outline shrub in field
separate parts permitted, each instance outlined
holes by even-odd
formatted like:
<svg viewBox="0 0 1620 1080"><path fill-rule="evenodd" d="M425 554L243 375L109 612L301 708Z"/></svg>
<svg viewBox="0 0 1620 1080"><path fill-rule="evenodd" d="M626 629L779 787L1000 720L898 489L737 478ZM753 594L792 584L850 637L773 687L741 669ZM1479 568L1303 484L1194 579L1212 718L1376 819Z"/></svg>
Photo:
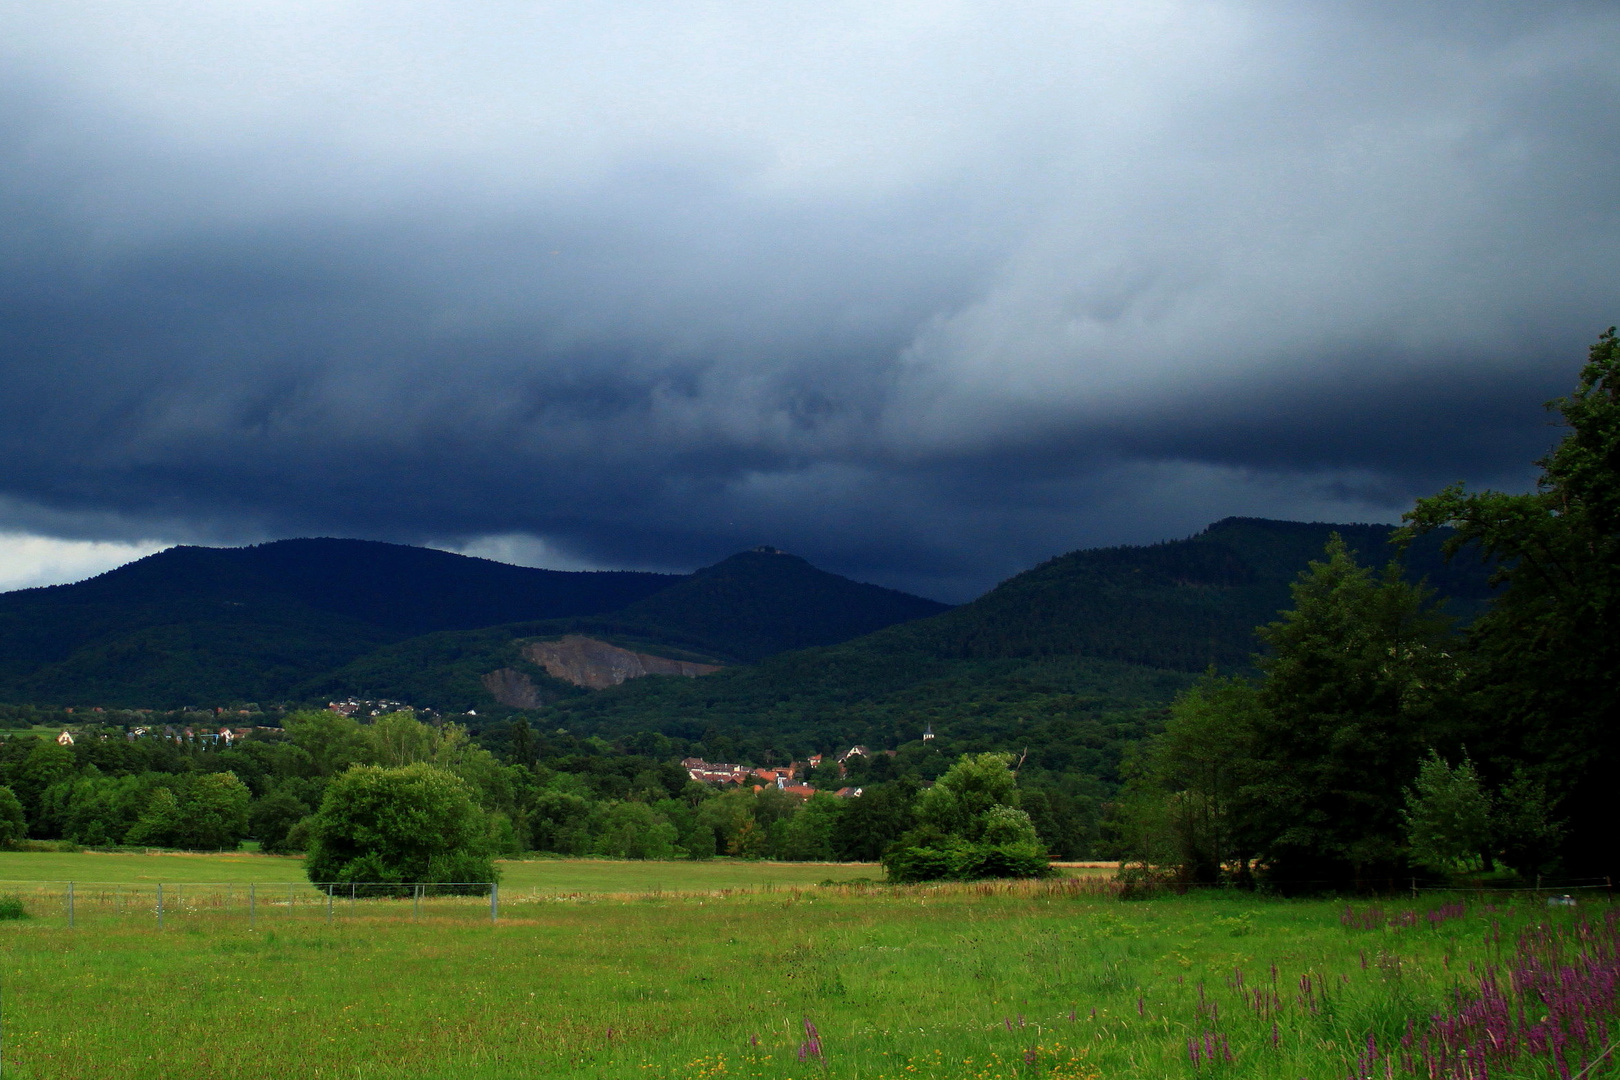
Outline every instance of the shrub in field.
<svg viewBox="0 0 1620 1080"><path fill-rule="evenodd" d="M1047 856L1028 814L1018 808L1016 780L1006 754L965 755L920 799L915 813L920 824L900 838L883 857L891 881L958 880L999 877L1041 877L1051 873Z"/></svg>
<svg viewBox="0 0 1620 1080"><path fill-rule="evenodd" d="M319 811L309 820L306 871L312 881L322 883L491 882L496 880L488 819L465 781L433 765L419 763L396 768L361 765L350 768L329 783Z"/></svg>
<svg viewBox="0 0 1620 1080"><path fill-rule="evenodd" d="M21 898L15 895L0 896L0 920L16 920L25 919L30 917Z"/></svg>

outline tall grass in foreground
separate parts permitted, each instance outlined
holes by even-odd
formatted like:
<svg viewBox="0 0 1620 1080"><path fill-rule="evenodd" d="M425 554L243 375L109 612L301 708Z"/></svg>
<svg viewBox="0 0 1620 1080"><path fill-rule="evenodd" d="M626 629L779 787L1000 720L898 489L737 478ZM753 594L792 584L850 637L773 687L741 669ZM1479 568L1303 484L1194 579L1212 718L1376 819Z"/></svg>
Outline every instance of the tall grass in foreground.
<svg viewBox="0 0 1620 1080"><path fill-rule="evenodd" d="M88 908L73 932L44 918L0 925L8 1077L356 1078L489 1080L569 1076L663 1080L723 1077L901 1078L1146 1078L1320 1080L1375 1076L1568 1077L1615 1026L1613 986L1593 977L1572 991L1591 1039L1559 1062L1521 1038L1524 1053L1490 1059L1486 1073L1440 1072L1439 1031L1463 1032L1458 1050L1492 1037L1473 1010L1493 969L1510 1016L1540 1023L1536 1007L1572 967L1606 971L1603 905L1550 910L1527 900L1493 906L1460 901L1380 912L1321 901L1281 901L1229 894L1122 902L1066 883L1032 883L893 888L854 885L769 892L543 897L505 904L497 927L444 908L413 924L362 900L335 919L265 919L251 932L237 915L200 906L156 926ZM1539 959L1534 982L1514 983L1521 939ZM1611 1054L1582 1078L1620 1076Z"/></svg>

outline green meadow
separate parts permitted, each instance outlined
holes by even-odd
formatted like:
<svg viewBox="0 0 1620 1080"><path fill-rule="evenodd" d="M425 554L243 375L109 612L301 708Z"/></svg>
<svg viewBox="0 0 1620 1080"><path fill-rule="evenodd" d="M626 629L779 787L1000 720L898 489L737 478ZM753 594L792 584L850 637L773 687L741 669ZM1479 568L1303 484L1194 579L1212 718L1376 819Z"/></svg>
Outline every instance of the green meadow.
<svg viewBox="0 0 1620 1080"><path fill-rule="evenodd" d="M777 888L883 877L878 864L842 863L768 862L719 859L698 862L559 858L500 861L502 891L512 895L528 892L563 893L626 893ZM0 890L8 883L54 882L109 883L305 883L302 857L240 852L203 854L155 851L149 854L124 852L0 852Z"/></svg>
<svg viewBox="0 0 1620 1080"><path fill-rule="evenodd" d="M809 882L873 876L869 867L787 867L762 864L635 864L580 861L508 864L499 922L491 926L483 897L389 900L285 905L270 872L294 881L296 860L196 858L197 867L237 866L242 881L264 883L251 927L239 892L182 887L159 928L142 889L187 863L185 856L27 855L3 856L5 877L24 866L129 868L123 890L77 887L75 925L67 928L57 891L19 888L32 917L0 923L5 1076L28 1078L520 1078L903 1077L1196 1077L1335 1078L1349 1076L1369 1031L1388 1046L1411 1018L1422 1019L1529 922L1597 916L1601 902L1552 912L1530 901L1465 902L1462 914L1434 924L1420 916L1442 901L1409 905L1420 917L1364 930L1342 924L1343 902L1270 900L1227 894L1121 901L1102 879L903 887ZM1192 1064L1187 1043L1219 1035L1218 1061Z"/></svg>

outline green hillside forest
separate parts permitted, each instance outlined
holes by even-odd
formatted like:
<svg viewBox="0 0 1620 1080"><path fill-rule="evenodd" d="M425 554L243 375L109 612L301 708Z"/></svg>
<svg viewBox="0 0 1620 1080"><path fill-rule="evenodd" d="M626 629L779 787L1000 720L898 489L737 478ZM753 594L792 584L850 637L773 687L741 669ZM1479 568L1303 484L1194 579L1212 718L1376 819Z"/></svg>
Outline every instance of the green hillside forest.
<svg viewBox="0 0 1620 1080"><path fill-rule="evenodd" d="M326 691L332 671L389 644L438 632L470 631L499 624L550 621L531 629L628 634L734 661L808 645L833 643L897 622L943 611L946 605L825 573L792 556L748 552L691 576L628 572L563 572L520 567L433 550L357 540L289 540L238 549L176 547L77 584L0 594L0 701L96 706L172 708L313 698Z"/></svg>

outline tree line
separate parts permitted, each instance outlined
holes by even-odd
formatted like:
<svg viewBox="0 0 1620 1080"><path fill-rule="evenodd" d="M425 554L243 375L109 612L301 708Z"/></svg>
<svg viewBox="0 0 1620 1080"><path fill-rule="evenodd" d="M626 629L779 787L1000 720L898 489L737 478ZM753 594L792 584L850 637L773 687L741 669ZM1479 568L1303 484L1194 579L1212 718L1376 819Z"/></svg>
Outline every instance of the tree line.
<svg viewBox="0 0 1620 1080"><path fill-rule="evenodd" d="M456 723L426 724L406 710L367 720L316 710L292 713L229 747L152 736L132 738L121 728L84 728L72 746L29 735L0 742L0 842L61 841L87 846L228 850L251 838L267 853L307 853L312 875L323 881L394 880L407 870L425 880L486 880L495 858L535 852L645 859L749 858L878 861L895 841L926 824L914 847L930 847L956 827L973 844L985 839L978 817L941 816L940 799L963 781L947 756L919 742L897 754L854 755L843 768L829 760L807 777L819 790L807 799L765 783L717 787L693 781L677 759L690 745L645 732L616 743L533 732L523 718L500 724L497 754ZM991 830L992 844L1061 855L1084 852L1093 831L1091 808L1055 789L1015 791L1009 779L995 789L1018 813ZM388 815L398 836L428 838L410 850L376 841ZM961 850L952 849L949 876L976 874ZM838 798L829 792L852 784L863 787L860 798Z"/></svg>

